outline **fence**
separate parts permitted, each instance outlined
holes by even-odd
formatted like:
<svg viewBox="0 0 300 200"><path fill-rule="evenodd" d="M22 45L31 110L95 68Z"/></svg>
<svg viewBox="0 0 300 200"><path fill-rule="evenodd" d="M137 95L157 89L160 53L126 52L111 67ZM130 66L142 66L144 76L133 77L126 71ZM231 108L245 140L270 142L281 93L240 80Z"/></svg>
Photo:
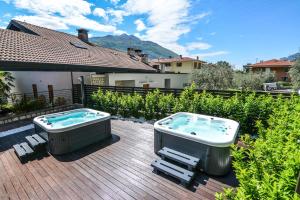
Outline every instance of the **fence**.
<svg viewBox="0 0 300 200"><path fill-rule="evenodd" d="M28 112L41 109L50 108L56 107L59 106L69 105L73 103L73 99L72 98L73 94L71 89L65 89L63 90L55 90L39 92L31 93L26 93L20 94L16 93L10 94L7 98L1 97L1 103L2 105L6 103L13 105L9 108L3 108L3 106L0 110L1 111L0 115L4 115L8 112L20 113L24 112Z"/></svg>
<svg viewBox="0 0 300 200"><path fill-rule="evenodd" d="M130 94L137 93L143 96L144 96L149 92L158 89L163 93L167 94L172 92L175 96L179 96L184 89L174 88L151 88L133 87L129 87L109 86L87 85L85 85L84 88L87 101L89 101L90 98L92 93L97 91L100 88L105 91L110 91L122 93L126 94ZM216 96L221 96L225 98L229 98L237 94L246 93L245 91L237 90L206 90L206 92ZM80 84L76 84L74 85L73 86L73 99L74 103L81 103L81 93ZM290 98L292 94L293 93L272 92L260 91L256 91L257 96L258 95L262 95L269 94L273 96L273 97L277 97L280 95L284 98ZM195 90L198 92L202 92L205 90L197 89Z"/></svg>

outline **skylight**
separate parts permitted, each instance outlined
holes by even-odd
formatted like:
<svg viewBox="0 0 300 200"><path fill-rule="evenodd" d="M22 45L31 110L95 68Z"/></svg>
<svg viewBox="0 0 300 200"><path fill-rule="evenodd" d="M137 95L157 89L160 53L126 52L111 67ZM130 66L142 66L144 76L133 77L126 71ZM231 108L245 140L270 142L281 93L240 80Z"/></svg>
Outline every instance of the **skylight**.
<svg viewBox="0 0 300 200"><path fill-rule="evenodd" d="M70 42L70 44L78 48L85 49L87 49L87 47L86 47L80 43L76 42Z"/></svg>

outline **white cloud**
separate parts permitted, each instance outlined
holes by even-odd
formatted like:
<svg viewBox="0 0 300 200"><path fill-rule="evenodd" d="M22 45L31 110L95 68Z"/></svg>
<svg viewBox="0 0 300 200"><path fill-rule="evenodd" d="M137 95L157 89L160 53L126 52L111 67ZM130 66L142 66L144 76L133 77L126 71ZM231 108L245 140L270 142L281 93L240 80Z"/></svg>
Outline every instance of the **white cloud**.
<svg viewBox="0 0 300 200"><path fill-rule="evenodd" d="M92 14L91 7L94 5L84 0L71 0L73 1L65 0L53 0L49 1L31 0L10 0L17 8L24 9L32 13L32 15L25 15L17 16L14 18L24 21L38 25L47 27L53 29L67 29L71 26L81 27L96 31L107 32L114 32L118 30L114 25L106 24L102 24L94 20L88 18L87 15ZM99 9L95 12L98 14L100 13Z"/></svg>
<svg viewBox="0 0 300 200"><path fill-rule="evenodd" d="M123 22L124 15L125 16L126 16L129 14L127 13L123 10L116 10L109 8L111 9L109 9L105 12L113 18L110 21L110 23L116 25L114 24L119 24Z"/></svg>
<svg viewBox="0 0 300 200"><path fill-rule="evenodd" d="M225 51L218 51L214 52L202 53L201 54L193 55L195 56L199 56L199 58L213 57L223 55L229 54L229 52Z"/></svg>
<svg viewBox="0 0 300 200"><path fill-rule="evenodd" d="M134 22L137 27L136 26L136 30L140 32L141 31L145 30L146 28L145 24L144 23L141 19L136 19L138 20L134 20L136 21Z"/></svg>
<svg viewBox="0 0 300 200"><path fill-rule="evenodd" d="M95 8L93 12L93 15L104 18L107 22L108 18L108 17L105 10L102 8Z"/></svg>
<svg viewBox="0 0 300 200"><path fill-rule="evenodd" d="M210 35L212 36L216 35L216 32L211 32Z"/></svg>
<svg viewBox="0 0 300 200"><path fill-rule="evenodd" d="M30 16L20 15L22 16L17 16L13 18L22 21L24 21L30 23L40 26L42 26L51 29L61 30L65 30L69 28L65 22L63 22L62 18L48 15L38 15Z"/></svg>
<svg viewBox="0 0 300 200"><path fill-rule="evenodd" d="M91 7L93 4L83 0L71 0L73 1L65 0L53 0L49 1L33 0L13 0L13 2L17 8L27 9L28 10L34 13L41 14L58 14L62 16L69 16L86 15L91 13Z"/></svg>
<svg viewBox="0 0 300 200"><path fill-rule="evenodd" d="M119 3L121 1L119 0L110 0L111 3L115 5Z"/></svg>
<svg viewBox="0 0 300 200"><path fill-rule="evenodd" d="M191 31L191 24L196 22L210 14L208 13L202 13L198 15L194 16L190 16L189 13L190 4L189 0L152 0L150 4L148 0L129 0L121 6L127 15L147 15L147 22L148 26L145 33L140 37L145 40L150 40L156 42L161 45L183 55L188 53L188 52L185 46L179 44L178 41L181 36Z"/></svg>
<svg viewBox="0 0 300 200"><path fill-rule="evenodd" d="M210 44L202 42L191 42L193 43L189 43L186 45L186 49L189 51L198 50L204 50L208 49L212 47Z"/></svg>

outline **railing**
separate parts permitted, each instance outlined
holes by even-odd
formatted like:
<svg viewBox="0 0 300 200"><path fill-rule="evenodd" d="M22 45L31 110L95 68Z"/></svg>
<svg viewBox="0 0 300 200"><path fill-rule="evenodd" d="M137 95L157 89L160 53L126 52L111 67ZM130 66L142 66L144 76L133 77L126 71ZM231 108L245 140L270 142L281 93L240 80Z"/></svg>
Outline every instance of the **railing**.
<svg viewBox="0 0 300 200"><path fill-rule="evenodd" d="M126 94L130 94L137 93L142 95L143 96L147 94L149 92L158 89L163 93L167 94L172 92L175 96L179 96L184 89L174 88L151 88L133 87L129 87L109 86L87 85L84 86L85 90L85 94L88 101L89 100L92 93L97 91L100 88L105 91L110 91L122 93ZM220 96L225 98L229 98L237 94L246 93L246 91L236 90L206 90L206 92L216 96ZM273 92L259 91L255 91L257 95L264 95L269 94L274 97L278 97L280 95L284 98L290 98L292 94L293 93ZM77 84L73 86L73 97L74 103L81 103L81 95L80 86L81 85ZM198 92L202 92L205 90L197 89L195 90Z"/></svg>
<svg viewBox="0 0 300 200"><path fill-rule="evenodd" d="M71 89L65 89L61 90L45 91L34 93L22 93L24 94L14 93L11 94L7 97L1 97L0 117L5 116L8 112L19 113L31 112L32 111L41 109L57 107L58 106L71 105L73 102L73 94ZM11 104L11 108L4 107L2 106L6 103Z"/></svg>

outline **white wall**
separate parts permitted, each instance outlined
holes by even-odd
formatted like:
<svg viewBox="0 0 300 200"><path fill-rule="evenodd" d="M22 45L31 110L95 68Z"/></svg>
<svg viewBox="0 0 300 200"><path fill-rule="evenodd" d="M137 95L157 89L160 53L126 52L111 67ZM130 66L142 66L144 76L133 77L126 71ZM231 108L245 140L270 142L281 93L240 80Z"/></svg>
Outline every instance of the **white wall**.
<svg viewBox="0 0 300 200"><path fill-rule="evenodd" d="M48 72L28 71L20 71L16 72L11 72L13 77L15 78L15 79L14 83L15 87L13 87L11 92L14 93L32 93L32 84L36 84L38 92L47 91L48 91L48 85L53 85L53 89L55 90L70 89L72 88L71 81L71 72ZM73 72L73 78L74 84L79 84L78 76L84 76L86 85L90 83L90 72Z"/></svg>
<svg viewBox="0 0 300 200"><path fill-rule="evenodd" d="M168 74L160 73L162 74L156 73L109 73L107 77L108 77L109 86L115 86L115 82L117 81L126 80L134 80L135 82L135 87L143 87L143 84L149 84L150 87L164 88L165 80L166 79L171 79L171 88L183 88L184 83L190 83L190 75L188 74Z"/></svg>

